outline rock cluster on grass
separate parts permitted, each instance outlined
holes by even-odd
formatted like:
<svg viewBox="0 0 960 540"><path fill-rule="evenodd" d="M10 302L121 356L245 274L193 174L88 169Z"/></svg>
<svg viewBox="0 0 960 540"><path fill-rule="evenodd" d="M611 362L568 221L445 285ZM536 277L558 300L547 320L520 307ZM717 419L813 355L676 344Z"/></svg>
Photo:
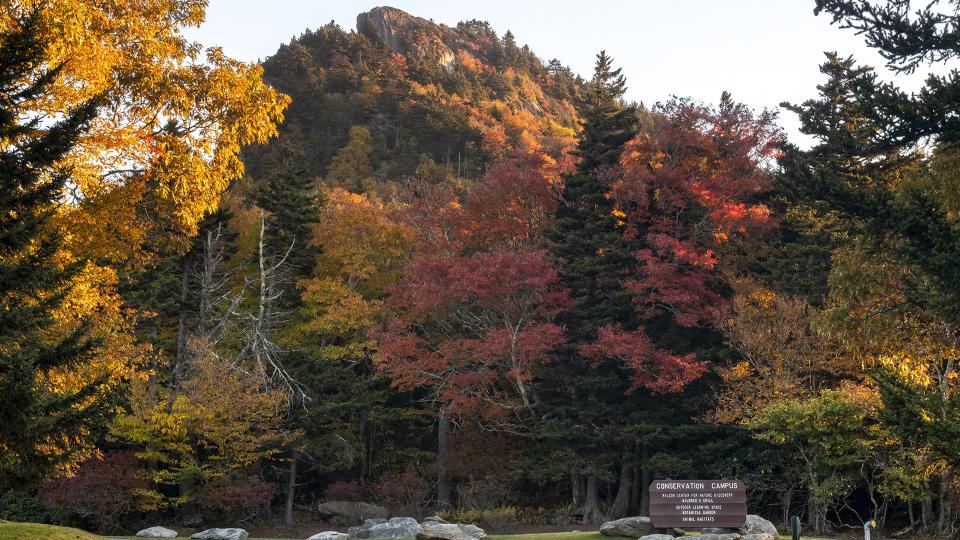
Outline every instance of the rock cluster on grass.
<svg viewBox="0 0 960 540"><path fill-rule="evenodd" d="M136 537L149 538L173 538L177 537L177 532L173 530L165 528L161 526L154 526L139 531L136 533Z"/></svg>
<svg viewBox="0 0 960 540"><path fill-rule="evenodd" d="M756 515L747 515L744 525L738 529L718 528L703 528L700 535L685 537L684 540L777 540L779 534L774 524L768 520Z"/></svg>
<svg viewBox="0 0 960 540"><path fill-rule="evenodd" d="M649 517L645 516L636 516L618 519L601 524L600 533L606 536L619 536L637 538L656 535L661 535L670 537L682 535L682 531L670 529L662 529L654 527ZM658 538L651 538L647 540L662 540Z"/></svg>
<svg viewBox="0 0 960 540"><path fill-rule="evenodd" d="M346 540L350 538L349 534L333 531L325 531L316 534L306 539L307 540Z"/></svg>
<svg viewBox="0 0 960 540"><path fill-rule="evenodd" d="M482 540L488 537L482 528L469 524L449 523L438 516L431 516L424 519L422 523L418 523L416 519L409 517L396 517L389 519L366 519L362 525L351 527L347 533L332 531L324 531L311 536L306 540L367 540L393 538L416 538L420 540Z"/></svg>
<svg viewBox="0 0 960 540"><path fill-rule="evenodd" d="M362 525L349 528L348 533L351 539L405 538L414 538L421 530L421 526L416 519L409 517L395 517L388 520L382 519L366 519Z"/></svg>
<svg viewBox="0 0 960 540"><path fill-rule="evenodd" d="M425 523L422 524L421 531L415 536L419 540L481 540L487 537L484 530L476 526L467 524L433 523Z"/></svg>
<svg viewBox="0 0 960 540"><path fill-rule="evenodd" d="M250 534L246 530L239 528L212 528L193 534L190 538L197 540L246 540Z"/></svg>
<svg viewBox="0 0 960 540"><path fill-rule="evenodd" d="M757 515L747 515L744 525L738 529L714 528L705 528L701 530L699 535L687 536L682 540L778 540L778 531L773 523ZM600 532L607 536L620 536L636 538L643 540L669 540L675 536L683 536L683 531L676 529L658 529L652 525L650 518L645 516L623 518L605 523L601 527Z"/></svg>

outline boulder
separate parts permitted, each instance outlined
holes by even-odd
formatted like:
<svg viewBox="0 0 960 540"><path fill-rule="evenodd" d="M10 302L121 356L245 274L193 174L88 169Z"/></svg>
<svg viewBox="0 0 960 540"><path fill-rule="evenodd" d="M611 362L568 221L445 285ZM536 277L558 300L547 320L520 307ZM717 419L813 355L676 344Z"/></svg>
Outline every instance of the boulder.
<svg viewBox="0 0 960 540"><path fill-rule="evenodd" d="M684 540L740 540L740 535L736 533L728 533L726 534L704 534L692 536L685 536Z"/></svg>
<svg viewBox="0 0 960 540"><path fill-rule="evenodd" d="M333 531L325 531L313 535L305 540L345 540L349 539L349 534Z"/></svg>
<svg viewBox="0 0 960 540"><path fill-rule="evenodd" d="M199 540L246 540L250 534L246 530L238 528L213 528L191 535L190 539Z"/></svg>
<svg viewBox="0 0 960 540"><path fill-rule="evenodd" d="M776 536L766 533L758 533L754 534L748 534L740 536L740 540L777 540L778 536Z"/></svg>
<svg viewBox="0 0 960 540"><path fill-rule="evenodd" d="M154 526L140 531L136 533L136 537L151 538L174 538L177 536L177 532L160 526Z"/></svg>
<svg viewBox="0 0 960 540"><path fill-rule="evenodd" d="M700 530L700 533L704 535L709 534L727 534L736 533L739 531L734 528L729 528L715 527L713 528L704 528Z"/></svg>
<svg viewBox="0 0 960 540"><path fill-rule="evenodd" d="M420 524L414 518L408 517L395 517L384 522L383 520L366 520L363 525L349 528L348 532L350 539L406 538L415 538L422 528Z"/></svg>
<svg viewBox="0 0 960 540"><path fill-rule="evenodd" d="M674 540L675 536L668 534L649 534L651 535L646 535L639 538L639 540Z"/></svg>
<svg viewBox="0 0 960 540"><path fill-rule="evenodd" d="M634 516L607 522L601 525L600 531L603 535L610 536L623 536L637 538L657 534L671 535L673 530L663 529L659 529L653 526L649 517L645 516Z"/></svg>
<svg viewBox="0 0 960 540"><path fill-rule="evenodd" d="M382 6L358 15L356 25L357 31L399 53L410 55L419 60L433 63L451 69L456 57L454 52L447 43L459 41L456 33L446 27L409 14L393 7ZM420 35L415 43L409 43L403 36L412 28Z"/></svg>
<svg viewBox="0 0 960 540"><path fill-rule="evenodd" d="M331 520L338 520L350 525L354 525L362 522L368 519L381 519L385 520L388 516L386 508L376 505L362 502L342 501L328 501L319 504L317 508L317 512L322 519Z"/></svg>
<svg viewBox="0 0 960 540"><path fill-rule="evenodd" d="M484 530L476 526L467 524L431 523L424 523L420 531L415 537L419 540L481 540L487 537Z"/></svg>
<svg viewBox="0 0 960 540"><path fill-rule="evenodd" d="M742 535L766 534L774 537L775 538L779 536L779 532L773 523L757 515L747 514L745 524L737 531Z"/></svg>

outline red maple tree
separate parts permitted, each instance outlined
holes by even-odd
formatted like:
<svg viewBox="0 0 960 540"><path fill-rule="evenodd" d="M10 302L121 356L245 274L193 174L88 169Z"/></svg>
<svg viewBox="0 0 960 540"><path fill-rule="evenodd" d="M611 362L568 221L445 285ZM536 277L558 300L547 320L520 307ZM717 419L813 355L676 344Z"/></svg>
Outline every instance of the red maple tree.
<svg viewBox="0 0 960 540"><path fill-rule="evenodd" d="M667 316L679 327L713 327L718 308L725 302L719 291L722 278L718 269L717 247L727 242L742 240L775 227L768 208L756 201L758 195L768 188L769 176L763 165L778 153L783 138L770 112L756 116L745 106L733 102L725 93L717 109L677 99L659 108L653 116L655 125L627 145L621 160L622 171L611 192L625 225L627 239L638 243L636 276L625 282L642 322ZM676 392L706 371L706 362L697 362L693 354L679 355L654 345L643 324L631 331L611 324L599 330L597 342L580 348L582 353L593 359L616 358L632 372L632 388L642 387L655 392Z"/></svg>

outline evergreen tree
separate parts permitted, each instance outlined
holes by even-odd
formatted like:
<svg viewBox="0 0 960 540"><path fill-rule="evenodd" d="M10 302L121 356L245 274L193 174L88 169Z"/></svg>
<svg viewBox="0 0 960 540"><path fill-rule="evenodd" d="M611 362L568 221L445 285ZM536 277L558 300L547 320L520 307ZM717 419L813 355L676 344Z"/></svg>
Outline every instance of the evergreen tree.
<svg viewBox="0 0 960 540"><path fill-rule="evenodd" d="M903 283L898 304L935 316L957 341L955 329L960 322L960 225L938 192L911 180L912 170L923 157L918 148L928 139L945 150L960 140L959 102L960 74L956 70L943 77L931 76L920 91L908 94L891 84L879 84L873 71L832 55L821 69L828 77L819 97L789 108L799 115L803 132L816 136L819 144L806 153L792 148L781 161L797 192L845 218L854 232L875 252L893 257L918 276L914 283ZM880 3L864 0L817 0L816 11L831 14L834 22L857 31L887 60L887 66L899 74L913 72L923 61L944 61L958 57L960 15L955 9L941 10L936 0L912 11L909 2ZM876 374L883 403L885 419L903 438L926 445L955 468L960 466L960 457L954 449L960 406L953 384L905 385L896 366L892 369L878 368ZM960 374L960 358L946 352L937 370L947 382Z"/></svg>
<svg viewBox="0 0 960 540"><path fill-rule="evenodd" d="M4 143L0 155L0 332L0 488L32 485L72 456L52 450L63 441L80 437L102 411L98 401L88 401L98 385L92 384L72 395L56 395L44 387L44 376L49 370L69 368L88 358L96 344L87 337L87 325L81 322L77 330L65 336L53 335L54 319L51 312L62 304L82 263L61 268L55 260L63 237L49 227L49 220L70 174L55 165L69 152L97 109L93 102L66 113L64 119L45 127L38 118L28 119L30 104L43 97L59 71L42 69L45 47L38 37L38 17L34 15L20 19L13 29L0 36L0 138Z"/></svg>
<svg viewBox="0 0 960 540"><path fill-rule="evenodd" d="M265 243L268 252L271 257L278 260L288 253L287 262L297 277L308 275L312 268L315 251L310 242L311 234L310 225L316 222L320 204L316 181L309 177L302 165L303 157L286 146L281 153L282 155L274 173L253 191L253 202L268 213ZM285 295L289 298L294 295Z"/></svg>
<svg viewBox="0 0 960 540"><path fill-rule="evenodd" d="M621 443L632 438L622 428L628 422L622 407L627 384L615 365L598 366L578 353L576 347L596 341L599 328L607 324L618 323L629 329L637 325L630 296L622 286L635 264L613 201L609 194L623 147L637 132L636 109L622 102L626 82L604 51L598 54L594 78L588 85L582 101L584 124L583 134L576 151L581 160L575 173L565 178L564 202L557 209L555 228L548 234L563 283L570 289L575 305L563 318L568 345L543 379L548 382L539 391L544 403L545 414L535 434L541 445L541 455L548 455L556 467L565 468L573 477L575 502L583 502L583 523L601 521L598 498L599 482L623 456ZM583 501L575 500L582 481Z"/></svg>
<svg viewBox="0 0 960 540"><path fill-rule="evenodd" d="M562 279L570 289L576 304L565 322L569 343L578 345L594 341L599 328L605 324L618 323L630 328L634 316L629 296L622 286L622 280L630 274L634 260L623 234L623 228L615 213L615 204L609 193L623 147L637 132L636 109L621 102L626 83L619 69L612 69L612 60L602 51L597 57L594 79L588 84L582 101L584 122L583 134L575 152L581 159L575 174L565 177L564 203L557 209L555 229L551 232L552 250L559 263Z"/></svg>

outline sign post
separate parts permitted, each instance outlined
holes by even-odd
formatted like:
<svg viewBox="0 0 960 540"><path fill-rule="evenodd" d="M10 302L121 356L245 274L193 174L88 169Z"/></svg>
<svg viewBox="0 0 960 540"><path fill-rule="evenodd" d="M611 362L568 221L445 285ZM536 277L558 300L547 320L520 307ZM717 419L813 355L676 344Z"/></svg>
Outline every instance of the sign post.
<svg viewBox="0 0 960 540"><path fill-rule="evenodd" d="M659 528L690 528L695 529L712 527L723 528L738 528L744 525L746 518L746 488L743 482L736 480L656 480L649 486L650 502L650 516L652 524Z"/></svg>

